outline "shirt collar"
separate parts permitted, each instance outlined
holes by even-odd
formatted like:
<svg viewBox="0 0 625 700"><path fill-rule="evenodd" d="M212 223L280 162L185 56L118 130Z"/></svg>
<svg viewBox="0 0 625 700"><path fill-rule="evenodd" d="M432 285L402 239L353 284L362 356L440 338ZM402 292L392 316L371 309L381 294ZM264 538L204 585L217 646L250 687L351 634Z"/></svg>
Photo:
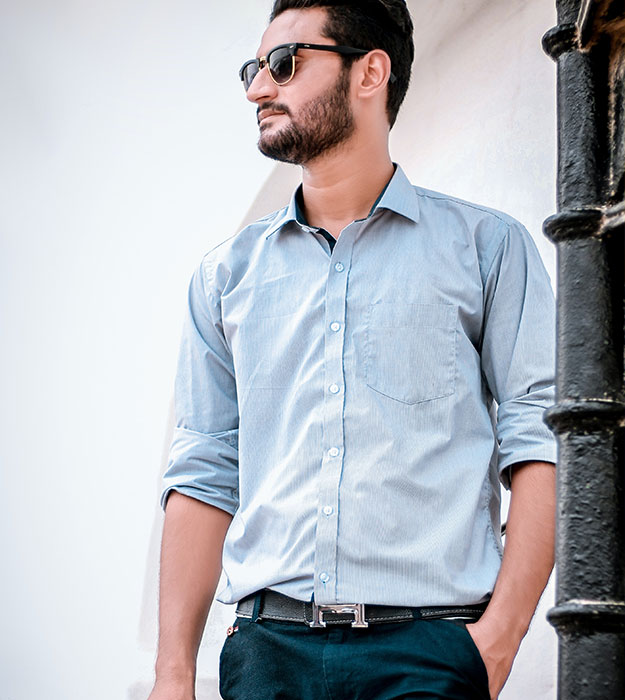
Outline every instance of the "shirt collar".
<svg viewBox="0 0 625 700"><path fill-rule="evenodd" d="M397 164L395 172L379 200L374 206L370 216L380 209L387 209L407 218L415 223L419 222L419 208L418 199L414 189L401 167ZM268 238L291 221L299 223L301 227L306 225L296 199L302 186L300 184L293 194L287 207L279 212L266 234L266 238Z"/></svg>
<svg viewBox="0 0 625 700"><path fill-rule="evenodd" d="M396 170L381 198L374 208L374 211L381 209L388 209L416 223L419 221L419 202L414 188L405 174L401 166L396 165Z"/></svg>
<svg viewBox="0 0 625 700"><path fill-rule="evenodd" d="M266 238L268 238L291 221L295 222L299 221L297 216L299 207L298 207L296 198L298 190L302 187L300 184L291 197L289 204L286 208L278 212L274 221L267 231L266 234Z"/></svg>

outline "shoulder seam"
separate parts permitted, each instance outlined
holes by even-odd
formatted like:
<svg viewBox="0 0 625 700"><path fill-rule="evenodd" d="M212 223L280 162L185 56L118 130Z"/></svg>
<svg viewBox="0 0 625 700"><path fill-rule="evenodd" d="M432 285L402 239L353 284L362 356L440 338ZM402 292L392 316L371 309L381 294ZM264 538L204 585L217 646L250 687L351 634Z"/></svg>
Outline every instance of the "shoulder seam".
<svg viewBox="0 0 625 700"><path fill-rule="evenodd" d="M202 260L222 246L240 235L246 230L252 226L266 222L277 217L281 212L285 211L287 207L282 208L274 211L262 217L251 222L214 246L206 252L204 254Z"/></svg>
<svg viewBox="0 0 625 700"><path fill-rule="evenodd" d="M433 193L425 192L416 186L413 186L417 196L438 200L444 200L451 201L459 205L467 207L491 216L496 219L509 228L510 228L510 223L500 214L495 210L454 197L450 195L441 194L437 196Z"/></svg>
<svg viewBox="0 0 625 700"><path fill-rule="evenodd" d="M202 261L213 252L234 238L243 230L238 231L217 244L212 248L205 252L203 256Z"/></svg>
<svg viewBox="0 0 625 700"><path fill-rule="evenodd" d="M485 275L485 281L489 277L493 266L499 252L502 247L505 243L510 233L511 229L511 225L507 222L503 222L506 226L506 230L501 240L494 251L493 256L489 264L488 269Z"/></svg>

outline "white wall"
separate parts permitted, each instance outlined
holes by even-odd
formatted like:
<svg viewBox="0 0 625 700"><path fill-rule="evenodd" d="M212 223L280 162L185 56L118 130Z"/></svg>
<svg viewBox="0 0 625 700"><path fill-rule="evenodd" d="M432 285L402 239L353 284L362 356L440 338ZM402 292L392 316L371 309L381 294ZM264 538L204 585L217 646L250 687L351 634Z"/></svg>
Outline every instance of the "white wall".
<svg viewBox="0 0 625 700"><path fill-rule="evenodd" d="M139 637L147 555L156 505L187 280L204 251L232 233L273 165L257 154L254 109L246 100L236 72L244 59L255 53L258 31L269 13L265 3L237 0L236 7L199 0L25 0L0 2L0 316L2 337L0 355L0 529L3 555L0 589L0 699L107 700L126 697L129 685L150 676L154 653Z"/></svg>
<svg viewBox="0 0 625 700"><path fill-rule="evenodd" d="M246 103L236 73L241 61L254 54L270 2L238 0L235 11L205 0L109 0L28 0L0 2L0 424L0 532L3 538L3 571L0 577L0 698L65 700L146 697L154 660L157 556L161 517L157 502L171 415L170 404L181 315L188 277L204 251L235 231L250 206L255 211L287 197L298 171L273 165L256 153L253 108ZM540 49L540 35L555 22L551 4L542 0L419 0L410 3L415 17L417 53L412 88L392 138L393 154L418 184L507 210L530 227L553 274L553 252L540 233L541 220L554 211L554 68ZM504 698L552 698L554 635L539 612ZM230 612L216 606L200 655L200 700L213 696L216 656Z"/></svg>

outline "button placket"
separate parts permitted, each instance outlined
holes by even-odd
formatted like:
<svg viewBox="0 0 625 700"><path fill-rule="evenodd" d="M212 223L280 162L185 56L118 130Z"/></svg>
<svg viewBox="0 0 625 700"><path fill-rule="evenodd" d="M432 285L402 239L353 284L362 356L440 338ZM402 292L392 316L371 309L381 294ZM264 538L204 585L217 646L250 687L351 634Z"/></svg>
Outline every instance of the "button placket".
<svg viewBox="0 0 625 700"><path fill-rule="evenodd" d="M316 531L314 592L316 601L321 604L335 602L337 593L336 559L339 515L339 487L343 465L344 451L343 419L345 395L345 380L343 364L348 275L355 232L353 224L341 233L333 253L339 256L338 260L329 264L326 286L326 323L324 360L325 382L323 421L323 460L319 479L318 500L319 506ZM321 576L328 577L325 581Z"/></svg>

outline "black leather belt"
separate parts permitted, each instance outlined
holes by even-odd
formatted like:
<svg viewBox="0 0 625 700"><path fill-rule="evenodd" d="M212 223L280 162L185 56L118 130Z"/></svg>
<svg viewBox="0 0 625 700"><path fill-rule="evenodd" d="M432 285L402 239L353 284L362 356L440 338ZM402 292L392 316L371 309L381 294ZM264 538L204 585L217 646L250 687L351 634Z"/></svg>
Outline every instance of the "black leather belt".
<svg viewBox="0 0 625 700"><path fill-rule="evenodd" d="M475 605L457 606L443 606L418 608L360 604L344 604L318 605L313 602L300 601L266 589L245 598L238 603L236 613L238 617L300 623L304 623L311 627L324 627L328 625L349 624L353 627L367 628L369 624L402 622L421 619L461 618L474 621L480 617L486 608L487 602Z"/></svg>

